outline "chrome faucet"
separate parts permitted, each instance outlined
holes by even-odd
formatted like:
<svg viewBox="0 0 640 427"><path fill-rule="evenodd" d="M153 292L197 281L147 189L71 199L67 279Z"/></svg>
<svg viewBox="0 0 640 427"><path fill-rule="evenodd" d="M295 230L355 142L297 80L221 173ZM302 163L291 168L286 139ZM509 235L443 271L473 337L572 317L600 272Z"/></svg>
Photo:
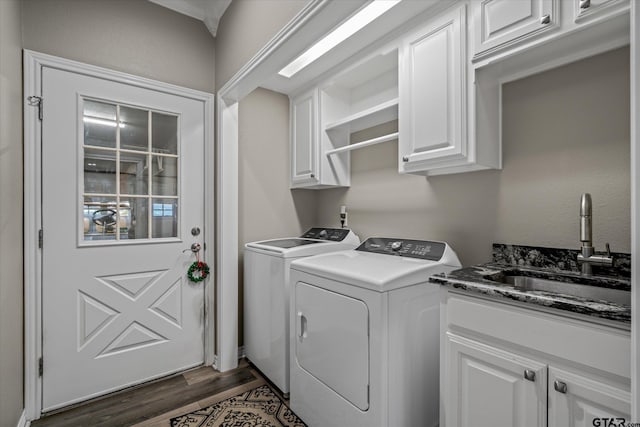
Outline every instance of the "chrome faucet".
<svg viewBox="0 0 640 427"><path fill-rule="evenodd" d="M577 260L581 265L581 272L585 275L592 275L592 264L607 266L613 266L613 257L611 256L609 243L606 243L606 255L595 255L594 247L592 245L592 203L590 193L585 193L581 195L580 210L580 230L581 252L577 256Z"/></svg>

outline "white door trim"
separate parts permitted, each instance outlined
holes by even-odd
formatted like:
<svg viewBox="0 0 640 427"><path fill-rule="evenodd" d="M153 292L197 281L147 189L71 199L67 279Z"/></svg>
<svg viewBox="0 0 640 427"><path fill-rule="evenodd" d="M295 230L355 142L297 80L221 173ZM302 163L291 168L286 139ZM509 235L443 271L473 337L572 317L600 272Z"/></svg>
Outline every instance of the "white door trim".
<svg viewBox="0 0 640 427"><path fill-rule="evenodd" d="M632 363L631 370L631 404L632 412L630 421L640 420L640 362L638 358L640 350L640 319L639 315L640 303L640 282L638 272L640 265L640 214L640 186L638 182L640 169L640 117L640 86L637 81L640 76L640 5L635 1L631 1L631 8L630 63L631 67L630 82L631 115L630 119L631 127L630 139L631 145L631 244L632 280L631 284L632 294L632 336L631 359Z"/></svg>
<svg viewBox="0 0 640 427"><path fill-rule="evenodd" d="M25 346L24 350L25 370L25 412L27 421L40 418L42 407L42 382L39 373L39 360L42 355L42 299L41 295L42 279L42 259L38 241L38 233L42 224L41 149L41 123L38 116L38 108L30 105L25 98L24 105L24 276ZM205 224L212 224L204 227L204 241L209 243L211 249L215 248L215 213L214 195L215 188L214 131L213 127L214 109L214 95L99 67L31 51L24 50L24 96L42 96L42 68L47 67L90 76L196 100L203 102L205 109ZM212 365L215 359L214 350L215 323L212 309L214 302L214 283L210 280L205 282L205 296L206 312L204 345L205 351L205 364ZM217 349L222 352L227 349L220 344ZM224 264L217 262L218 269ZM217 258L219 252L213 251ZM220 301L216 300L219 309Z"/></svg>

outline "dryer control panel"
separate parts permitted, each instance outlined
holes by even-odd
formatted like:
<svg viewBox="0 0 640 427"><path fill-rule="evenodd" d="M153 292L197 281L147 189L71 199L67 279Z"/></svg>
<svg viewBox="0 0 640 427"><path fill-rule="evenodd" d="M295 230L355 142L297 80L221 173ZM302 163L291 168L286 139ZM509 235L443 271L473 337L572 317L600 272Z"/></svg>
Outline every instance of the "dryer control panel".
<svg viewBox="0 0 640 427"><path fill-rule="evenodd" d="M423 259L433 261L439 261L442 257L446 248L446 244L442 242L429 241L406 239L382 238L369 238L359 246L356 250L361 251L391 255Z"/></svg>
<svg viewBox="0 0 640 427"><path fill-rule="evenodd" d="M335 241L337 242L342 241L350 234L350 229L344 228L311 228L300 237L302 238L317 239L324 240Z"/></svg>

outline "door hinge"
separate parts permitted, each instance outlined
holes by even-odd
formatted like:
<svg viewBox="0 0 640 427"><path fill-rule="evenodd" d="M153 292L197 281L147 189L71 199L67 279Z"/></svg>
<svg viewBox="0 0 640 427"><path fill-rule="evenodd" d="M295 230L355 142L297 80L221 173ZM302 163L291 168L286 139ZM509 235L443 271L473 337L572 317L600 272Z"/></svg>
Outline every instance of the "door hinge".
<svg viewBox="0 0 640 427"><path fill-rule="evenodd" d="M38 246L41 250L43 247L43 231L41 228L38 232Z"/></svg>
<svg viewBox="0 0 640 427"><path fill-rule="evenodd" d="M43 98L38 96L28 96L27 100L30 106L37 106L38 108L38 117L41 122L43 119Z"/></svg>
<svg viewBox="0 0 640 427"><path fill-rule="evenodd" d="M43 359L41 356L38 361L38 367L39 377L42 377L43 375Z"/></svg>

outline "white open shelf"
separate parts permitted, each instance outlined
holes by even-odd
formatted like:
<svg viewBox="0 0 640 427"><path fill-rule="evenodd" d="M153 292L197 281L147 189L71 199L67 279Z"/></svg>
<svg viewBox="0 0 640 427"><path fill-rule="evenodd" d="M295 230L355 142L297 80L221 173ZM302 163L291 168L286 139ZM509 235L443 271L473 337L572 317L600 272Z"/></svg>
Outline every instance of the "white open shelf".
<svg viewBox="0 0 640 427"><path fill-rule="evenodd" d="M369 128L378 124L384 123L398 118L398 97L362 111L358 112L342 119L326 125L325 130L328 132L340 129L348 129L350 133L355 132Z"/></svg>

